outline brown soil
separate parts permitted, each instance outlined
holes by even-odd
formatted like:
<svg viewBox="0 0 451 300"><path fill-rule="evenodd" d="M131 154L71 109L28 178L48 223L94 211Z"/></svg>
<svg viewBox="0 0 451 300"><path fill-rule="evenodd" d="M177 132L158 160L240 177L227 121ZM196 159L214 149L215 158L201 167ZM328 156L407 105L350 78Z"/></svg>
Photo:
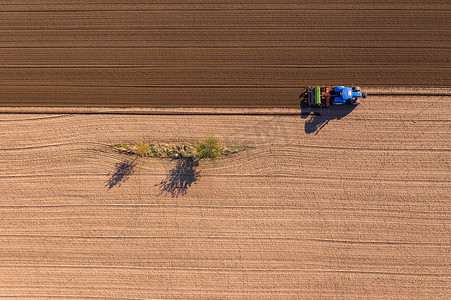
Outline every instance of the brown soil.
<svg viewBox="0 0 451 300"><path fill-rule="evenodd" d="M1 115L0 124L0 295L40 298L173 298L187 299L212 298L295 298L446 299L449 294L450 210L451 113L449 97L385 97L371 97L347 115L331 110L323 117L285 116L203 116L81 115ZM115 152L108 145L142 139L175 142L195 141L214 134L226 144L251 146L245 151L214 162L207 161L182 163L168 160L137 158Z"/></svg>
<svg viewBox="0 0 451 300"><path fill-rule="evenodd" d="M334 1L326 5L318 0L303 3L293 0L259 1L241 0L232 2L219 0L187 1L183 4L167 0L152 4L147 1L94 1L53 1L51 5L46 1L9 0L7 4L0 4L0 100L2 106L82 106L247 107L296 107L300 86L324 84L332 85L357 84L364 86L423 86L450 87L450 45L449 1L391 1L387 2L367 1Z"/></svg>
<svg viewBox="0 0 451 300"><path fill-rule="evenodd" d="M449 64L450 58L449 1L334 1L326 6L324 1L215 0L177 1L160 0L150 5L147 0L106 1L70 0L9 0L0 5L0 106L52 106L48 108L1 108L5 111L27 114L0 114L0 297L27 299L205 299L324 299L448 299L450 287L451 102L448 89L433 91L434 96L405 96L420 87L451 87ZM134 157L114 151L110 145L144 139L174 143L192 142L215 134L224 144L249 146L247 150L217 161L175 161ZM332 108L322 116L289 115L298 107L299 86L314 84L354 84L365 86L375 94L356 107ZM137 115L141 110L129 108L135 115L119 114L111 109L71 108L55 106L226 107L221 115L199 115L207 110L192 109L193 115ZM257 107L261 110L241 109L242 115L228 115L233 107ZM85 114L62 114L70 110Z"/></svg>

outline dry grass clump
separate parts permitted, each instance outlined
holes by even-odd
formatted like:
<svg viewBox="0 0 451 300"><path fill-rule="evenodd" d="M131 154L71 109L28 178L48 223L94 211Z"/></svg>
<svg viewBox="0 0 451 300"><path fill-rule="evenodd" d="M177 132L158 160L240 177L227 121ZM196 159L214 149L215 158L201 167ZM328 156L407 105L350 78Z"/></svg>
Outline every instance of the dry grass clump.
<svg viewBox="0 0 451 300"><path fill-rule="evenodd" d="M229 155L244 150L244 147L238 147L230 146L232 147L223 146L217 138L213 137L210 137L205 140L192 144L177 144L155 143L151 143L144 140L130 144L120 144L114 145L115 148L121 151L136 155L143 157L168 158L193 158L200 159L204 158L215 159L225 155Z"/></svg>
<svg viewBox="0 0 451 300"><path fill-rule="evenodd" d="M198 142L196 145L196 157L200 159L202 158L206 158L215 159L220 157L224 148L218 139L214 137L210 137L206 139L206 140Z"/></svg>
<svg viewBox="0 0 451 300"><path fill-rule="evenodd" d="M136 155L144 157L144 156L148 156L152 153L152 149L153 151L152 145L148 144L143 141L140 142L134 145L134 151Z"/></svg>

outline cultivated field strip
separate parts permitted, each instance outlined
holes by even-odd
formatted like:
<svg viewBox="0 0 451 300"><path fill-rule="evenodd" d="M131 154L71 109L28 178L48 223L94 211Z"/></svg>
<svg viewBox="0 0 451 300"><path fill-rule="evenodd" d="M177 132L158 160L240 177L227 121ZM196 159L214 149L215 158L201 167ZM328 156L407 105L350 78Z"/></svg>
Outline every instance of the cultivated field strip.
<svg viewBox="0 0 451 300"><path fill-rule="evenodd" d="M311 297L318 298L422 298L445 299L449 291L450 211L451 119L448 96L372 96L345 115L331 110L322 116L208 115L55 115L5 114L0 119L0 283L1 296L24 298L98 298L135 299L158 298L254 298L258 299ZM161 188L178 161L139 158L128 177L110 185L119 164L134 161L133 157L115 151L108 145L142 139L165 142L192 142L213 134L229 145L245 145L248 150L214 162L201 161L198 167L199 177L179 197Z"/></svg>
<svg viewBox="0 0 451 300"><path fill-rule="evenodd" d="M7 267L0 269L7 279L6 283L17 288L16 295L30 295L34 298L47 298L51 296L63 298L73 298L65 295L77 295L81 289L83 292L79 298L98 298L88 296L96 293L97 289L85 285L84 279L88 278L95 286L103 286L108 287L104 298L121 299L145 299L147 294L151 294L156 298L192 299L205 298L220 298L226 296L231 299L248 298L254 298L257 294L260 299L270 299L275 296L290 299L313 296L311 290L317 290L319 285L324 291L320 297L333 298L341 289L352 291L347 294L355 298L361 298L373 293L394 294L406 299L403 295L408 295L414 291L416 296L426 298L436 290L446 288L448 278L428 276L421 280L424 286L417 286L418 277L409 275L372 272L364 273L352 271L319 270L291 272L264 270L243 270L239 272L220 269L160 269L157 273L152 269L94 268L72 267L47 267L35 268L31 267L15 268ZM21 282L13 280L24 272L29 273L36 277L35 284L44 288L33 287L28 289L21 288ZM356 292L354 288L360 284L358 278L364 278L369 282L377 282L381 284L382 289L378 289L374 284L368 286L364 292ZM171 289L165 292L161 286L162 277L170 282ZM404 286L394 286L389 283L398 280L403 280ZM66 286L67 293L60 293L58 286ZM201 282L198 278L210 278L208 283ZM171 276L174 271L178 271L178 277ZM277 282L284 282L283 287L278 287ZM198 293L201 288L205 290L203 294ZM132 293L137 296L128 297ZM199 276L193 276L194 272Z"/></svg>
<svg viewBox="0 0 451 300"><path fill-rule="evenodd" d="M408 252L418 252L421 248L428 249L426 253L418 254L416 258L428 262L420 267L428 270L433 276L447 276L440 264L445 263L442 258L445 253L440 244L424 242L418 243L398 242L354 241L308 238L300 238L240 237L232 238L224 236L179 236L175 237L139 236L117 237L113 236L81 237L66 235L55 236L31 235L4 235L0 237L0 242L14 241L13 247L2 251L1 267L11 266L13 268L19 268L16 263L19 258L24 266L38 266L35 262L40 261L39 267L79 267L105 269L152 269L156 270L179 269L233 269L238 267L240 255L242 259L241 267L250 270L299 271L303 268L308 271L303 262L296 257L303 254L309 262L312 269L339 269L338 264L331 265L330 254L335 252L337 257L348 252L348 256L343 257L343 265L350 266L356 263L376 273L422 274L417 271L419 266L411 264L412 259ZM133 251L133 256L123 255L120 260L121 265L113 264L109 258ZM49 253L44 257L39 257L40 253L32 250L33 246ZM251 240L259 239L260 249L254 250ZM391 256L397 262L392 265L386 256ZM102 253L93 248L94 244L100 249L105 249ZM69 242L72 247L68 249L63 246ZM371 253L367 249L371 244L374 249ZM73 257L78 258L78 264L74 265ZM186 248L187 243L192 245L190 249ZM20 247L17 241L23 242ZM94 217L100 216L90 213ZM166 221L170 223L171 217ZM61 213L60 210L53 213ZM354 271L349 267L348 271ZM291 259L285 257L290 255ZM184 258L188 255L189 259Z"/></svg>
<svg viewBox="0 0 451 300"><path fill-rule="evenodd" d="M3 217L1 222L3 229L1 237L14 237L17 242L20 236L39 239L49 237L88 239L114 238L118 240L132 238L136 239L171 240L183 239L190 240L200 239L237 240L244 239L256 243L259 239L290 240L330 240L355 242L409 244L431 244L445 246L446 242L440 240L443 236L443 224L449 221L447 212L438 211L432 216L423 211L401 212L394 210L374 210L337 208L333 209L317 209L297 207L284 207L263 209L259 207L212 207L205 205L199 207L159 205L69 205L67 206L18 207L13 206L1 208ZM303 264L302 260L292 261L287 259L280 264ZM362 231L358 239L346 230ZM419 239L422 228L428 231L428 235ZM438 265L434 267L443 274L447 272L442 266ZM404 232L402 237L395 237L396 232ZM409 268L401 263L397 268ZM64 258L75 263L71 256ZM289 228L303 228L301 232ZM442 256L433 259L445 261ZM192 261L193 264L202 264L203 262ZM392 240L387 240L385 236L392 236ZM138 259L135 263L146 263ZM86 256L86 264L91 257ZM419 268L416 264L410 268ZM46 258L52 260L53 255ZM225 198L222 203L228 203Z"/></svg>
<svg viewBox="0 0 451 300"><path fill-rule="evenodd" d="M8 3L4 3L0 4L0 11L14 11L18 12L37 11L120 11L143 11L162 10L167 11L190 10L199 11L222 10L282 10L305 9L312 9L312 6L318 6L324 2L317 0L312 0L300 2L292 0L280 0L276 2L268 0L262 0L257 3L247 0L242 0L231 3L226 3L221 0L212 0L186 1L183 3L175 3L170 0L162 0L157 3L150 3L144 0L125 0L120 3L110 3L104 0L95 2L84 0L78 1L60 0L50 6L45 0L38 0L31 2L23 0L9 0ZM369 0L360 1L357 8L354 1L343 1L329 2L328 7L334 10L348 10L352 9L357 11L370 9L377 10L393 10L397 9L408 10L430 10L434 11L443 10L449 8L447 1L442 0L438 0L428 2L422 1L418 1L411 7L399 1L387 1L375 3ZM316 12L323 9L317 8ZM236 4L240 4L239 8Z"/></svg>
<svg viewBox="0 0 451 300"><path fill-rule="evenodd" d="M165 27L181 27L190 26L213 27L217 26L237 28L260 27L276 27L280 28L298 26L316 27L320 28L325 26L332 27L360 27L369 28L376 27L412 25L418 28L422 24L426 24L426 28L442 25L446 30L447 10L420 10L411 8L410 10L400 8L396 11L392 10L364 10L359 14L347 14L342 10L338 10L334 13L321 9L310 9L308 15L306 10L300 9L260 9L240 10L241 6L237 4L234 10L215 9L211 10L162 10L158 11L146 10L123 10L111 11L105 10L77 11L53 10L31 11L2 11L3 17L0 21L0 26L10 29L38 29L43 27L47 29L77 29L84 26L113 28L132 26Z"/></svg>
<svg viewBox="0 0 451 300"><path fill-rule="evenodd" d="M261 1L257 2L246 0L230 3L222 1L187 1L183 3L136 1L111 2L106 0L73 2L58 0L50 5L44 1L10 1L0 4L0 106L116 106L170 107L296 107L299 87L309 85L357 84L371 86L450 87L450 42L449 1L418 1L410 3L399 1L385 1L377 4L372 1L334 1L325 8L323 1Z"/></svg>

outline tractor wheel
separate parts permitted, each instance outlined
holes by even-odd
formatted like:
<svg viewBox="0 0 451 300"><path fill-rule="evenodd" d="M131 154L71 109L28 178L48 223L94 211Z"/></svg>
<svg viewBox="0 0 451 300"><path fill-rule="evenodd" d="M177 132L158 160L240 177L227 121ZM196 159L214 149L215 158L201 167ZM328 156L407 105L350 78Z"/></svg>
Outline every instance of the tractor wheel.
<svg viewBox="0 0 451 300"><path fill-rule="evenodd" d="M360 91L360 87L352 87L352 91L355 92L359 92Z"/></svg>

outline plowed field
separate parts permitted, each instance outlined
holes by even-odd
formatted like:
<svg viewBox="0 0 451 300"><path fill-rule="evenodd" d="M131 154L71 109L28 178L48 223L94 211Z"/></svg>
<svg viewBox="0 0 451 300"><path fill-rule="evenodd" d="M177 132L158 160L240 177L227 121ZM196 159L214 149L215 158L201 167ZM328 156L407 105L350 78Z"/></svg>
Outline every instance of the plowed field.
<svg viewBox="0 0 451 300"><path fill-rule="evenodd" d="M451 38L449 1L349 1L297 1L293 0L261 1L242 0L238 1L209 0L176 2L168 0L152 3L142 0L113 1L61 0L49 2L41 1L10 0L0 5L0 106L101 106L232 107L296 107L300 86L324 84L330 85L357 84L364 86L421 86L450 87Z"/></svg>
<svg viewBox="0 0 451 300"><path fill-rule="evenodd" d="M0 298L43 299L450 299L451 201L450 1L338 1L240 0L159 1L11 0L0 3L0 214ZM217 136L224 144L248 147L245 151L213 162L136 158L116 151L109 145L146 139L158 142L193 142L211 135ZM361 84L370 96L358 106L332 107L321 116L299 115L298 96L302 85L332 84ZM160 115L155 107L164 108Z"/></svg>
<svg viewBox="0 0 451 300"><path fill-rule="evenodd" d="M191 298L292 298L447 299L450 291L450 209L451 113L449 97L379 97L373 96L345 116L332 111L326 116L234 116L46 115L2 115L0 122L0 191L1 195L0 218L0 295L7 296L42 298ZM107 145L141 138L173 142L193 141L215 133L227 145L247 145L247 151L214 162L186 163L157 159L134 158L114 151Z"/></svg>

